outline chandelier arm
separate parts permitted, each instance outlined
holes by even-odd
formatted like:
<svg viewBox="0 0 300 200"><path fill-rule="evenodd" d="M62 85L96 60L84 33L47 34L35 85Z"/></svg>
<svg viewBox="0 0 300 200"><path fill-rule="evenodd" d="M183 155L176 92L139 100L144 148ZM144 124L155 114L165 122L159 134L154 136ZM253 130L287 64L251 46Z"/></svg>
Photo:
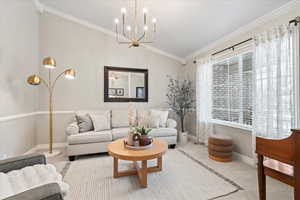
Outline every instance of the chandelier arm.
<svg viewBox="0 0 300 200"><path fill-rule="evenodd" d="M133 42L122 42L118 41L119 44L131 44Z"/></svg>
<svg viewBox="0 0 300 200"><path fill-rule="evenodd" d="M152 41L147 41L143 42L139 42L142 44L149 43L155 43Z"/></svg>
<svg viewBox="0 0 300 200"><path fill-rule="evenodd" d="M140 41L139 42L145 37L145 31L142 36L136 41Z"/></svg>
<svg viewBox="0 0 300 200"><path fill-rule="evenodd" d="M116 25L115 32L116 36L116 40L119 41L118 27L117 23Z"/></svg>

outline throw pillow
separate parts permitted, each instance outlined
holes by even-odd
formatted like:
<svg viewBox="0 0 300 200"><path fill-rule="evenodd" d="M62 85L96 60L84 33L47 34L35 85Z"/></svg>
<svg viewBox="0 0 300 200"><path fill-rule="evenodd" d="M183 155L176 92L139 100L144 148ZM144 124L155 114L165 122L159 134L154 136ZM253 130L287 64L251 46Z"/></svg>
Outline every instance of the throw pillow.
<svg viewBox="0 0 300 200"><path fill-rule="evenodd" d="M157 117L150 116L148 120L147 119L148 123L148 126L146 127L151 128L159 128L160 126L160 119L161 118Z"/></svg>
<svg viewBox="0 0 300 200"><path fill-rule="evenodd" d="M107 111L103 112L91 113L89 114L92 120L94 127L94 131L99 132L97 131L107 130L111 129L110 120L110 111Z"/></svg>
<svg viewBox="0 0 300 200"><path fill-rule="evenodd" d="M87 114L83 115L77 115L75 116L79 129L79 133L87 132L93 130L94 130L93 122L92 121L89 115Z"/></svg>
<svg viewBox="0 0 300 200"><path fill-rule="evenodd" d="M149 118L158 118L159 120L159 127L166 127L167 123L168 115L169 111L157 110L153 109L150 111L150 115L151 117Z"/></svg>

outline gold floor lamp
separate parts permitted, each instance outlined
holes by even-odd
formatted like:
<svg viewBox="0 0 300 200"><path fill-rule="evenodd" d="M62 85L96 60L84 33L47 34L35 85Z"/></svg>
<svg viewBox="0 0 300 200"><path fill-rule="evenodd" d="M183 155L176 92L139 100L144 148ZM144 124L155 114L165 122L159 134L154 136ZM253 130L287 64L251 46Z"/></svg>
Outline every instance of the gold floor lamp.
<svg viewBox="0 0 300 200"><path fill-rule="evenodd" d="M75 70L73 69L68 69L61 73L54 79L52 79L52 70L56 68L56 62L54 58L48 57L43 60L43 66L48 69L48 82L47 82L39 76L37 75L32 75L28 77L27 82L31 85L39 85L42 83L45 85L49 92L49 152L45 154L48 156L54 156L60 153L58 152L60 151L53 151L53 94L56 83L59 78L63 77L71 80L75 78Z"/></svg>

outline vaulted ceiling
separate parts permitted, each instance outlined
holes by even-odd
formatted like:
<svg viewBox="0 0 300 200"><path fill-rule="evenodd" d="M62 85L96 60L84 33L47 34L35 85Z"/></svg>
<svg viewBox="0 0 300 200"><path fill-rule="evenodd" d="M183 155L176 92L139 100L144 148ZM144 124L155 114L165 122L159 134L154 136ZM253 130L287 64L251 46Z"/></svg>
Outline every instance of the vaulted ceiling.
<svg viewBox="0 0 300 200"><path fill-rule="evenodd" d="M141 6L147 7L151 16L155 16L159 20L158 27L157 39L153 46L159 49L174 55L178 57L183 58L204 47L239 28L268 13L290 2L292 0L138 0ZM115 18L120 16L120 7L126 7L133 6L133 0L40 0L40 3L46 6L57 10L113 31L113 23Z"/></svg>

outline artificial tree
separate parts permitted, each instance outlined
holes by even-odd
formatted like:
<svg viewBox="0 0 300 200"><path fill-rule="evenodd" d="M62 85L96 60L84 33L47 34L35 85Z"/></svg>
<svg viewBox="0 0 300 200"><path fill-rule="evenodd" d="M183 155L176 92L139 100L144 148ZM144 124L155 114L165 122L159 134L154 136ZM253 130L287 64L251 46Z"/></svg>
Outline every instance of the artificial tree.
<svg viewBox="0 0 300 200"><path fill-rule="evenodd" d="M181 131L185 133L184 124L184 120L186 116L188 113L193 111L195 107L195 90L194 90L192 85L192 81L188 80L180 80L174 79L168 75L169 81L167 95L167 103L170 109L175 112L175 113L180 119L181 127Z"/></svg>

